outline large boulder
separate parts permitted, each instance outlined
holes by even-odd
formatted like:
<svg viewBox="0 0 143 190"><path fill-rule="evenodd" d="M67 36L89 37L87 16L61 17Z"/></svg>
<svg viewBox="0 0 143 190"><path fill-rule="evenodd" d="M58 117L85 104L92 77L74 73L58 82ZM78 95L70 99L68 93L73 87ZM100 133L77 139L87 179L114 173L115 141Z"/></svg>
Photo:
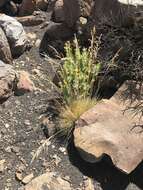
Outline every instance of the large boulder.
<svg viewBox="0 0 143 190"><path fill-rule="evenodd" d="M6 99L11 96L12 93L15 88L16 84L16 72L14 71L12 66L8 64L6 64L1 61L0 62L0 102Z"/></svg>
<svg viewBox="0 0 143 190"><path fill-rule="evenodd" d="M16 57L20 55L25 51L27 43L27 37L23 27L21 23L19 23L16 19L11 17L4 14L0 14L0 25L5 33L6 36L8 40L10 46L11 52L13 57Z"/></svg>
<svg viewBox="0 0 143 190"><path fill-rule="evenodd" d="M107 100L104 99L95 105L95 107L83 114L78 121L74 133L74 140L75 146L79 152L82 158L87 161L93 163L98 161L102 159L105 154L111 158L114 165L121 170L127 173L129 173L133 171L143 159L143 148L142 144L143 140L143 120L142 109L141 105L143 104L143 84L137 84L134 82L126 82L119 90L111 99Z"/></svg>
<svg viewBox="0 0 143 190"><path fill-rule="evenodd" d="M6 63L11 64L12 62L12 57L11 52L7 39L3 30L2 29L1 27L0 29L0 60L4 61Z"/></svg>

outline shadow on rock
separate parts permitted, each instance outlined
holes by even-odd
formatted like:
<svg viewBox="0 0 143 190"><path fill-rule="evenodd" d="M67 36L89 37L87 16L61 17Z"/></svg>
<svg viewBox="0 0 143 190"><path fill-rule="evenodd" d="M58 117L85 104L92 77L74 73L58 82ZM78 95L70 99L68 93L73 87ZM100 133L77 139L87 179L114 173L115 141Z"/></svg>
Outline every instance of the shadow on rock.
<svg viewBox="0 0 143 190"><path fill-rule="evenodd" d="M131 190L137 189L135 190L143 189L143 179L142 181L143 173L143 161L131 174L127 175L114 167L110 158L106 155L103 158L100 162L93 164L86 162L81 158L78 152L75 148L73 143L73 139L72 142L69 144L68 149L69 158L72 164L75 166L85 175L93 178L94 179L95 187L96 190L96 184L99 183L100 183L101 188L104 190L126 190L126 189L130 190L133 189ZM135 184L135 188L128 186Z"/></svg>

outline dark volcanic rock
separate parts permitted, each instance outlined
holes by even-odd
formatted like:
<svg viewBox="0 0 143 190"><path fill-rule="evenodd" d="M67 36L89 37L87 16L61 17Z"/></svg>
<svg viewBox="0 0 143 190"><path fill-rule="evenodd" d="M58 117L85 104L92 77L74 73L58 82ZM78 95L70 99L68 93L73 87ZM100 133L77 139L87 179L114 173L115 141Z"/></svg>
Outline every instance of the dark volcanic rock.
<svg viewBox="0 0 143 190"><path fill-rule="evenodd" d="M47 54L54 55L55 53L54 48L58 51L63 51L64 45L64 41L68 40L69 39L73 36L74 31L66 26L64 23L57 23L51 22L48 26L46 33L44 35L40 45L40 53L44 54L45 53L49 53Z"/></svg>

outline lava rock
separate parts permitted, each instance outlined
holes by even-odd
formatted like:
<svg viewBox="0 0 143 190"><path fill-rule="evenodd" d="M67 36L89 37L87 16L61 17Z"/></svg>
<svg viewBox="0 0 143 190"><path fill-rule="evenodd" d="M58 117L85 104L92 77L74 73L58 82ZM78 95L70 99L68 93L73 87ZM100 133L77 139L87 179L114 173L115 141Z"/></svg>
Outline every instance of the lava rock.
<svg viewBox="0 0 143 190"><path fill-rule="evenodd" d="M5 33L6 36L8 40L10 46L11 52L13 57L15 57L19 56L25 51L27 43L27 37L23 27L21 23L19 23L16 19L11 17L4 14L1 14L0 17L0 25Z"/></svg>
<svg viewBox="0 0 143 190"><path fill-rule="evenodd" d="M12 57L11 52L7 39L3 30L2 29L1 27L0 30L0 60L1 60L6 63L9 64L13 63L12 62Z"/></svg>

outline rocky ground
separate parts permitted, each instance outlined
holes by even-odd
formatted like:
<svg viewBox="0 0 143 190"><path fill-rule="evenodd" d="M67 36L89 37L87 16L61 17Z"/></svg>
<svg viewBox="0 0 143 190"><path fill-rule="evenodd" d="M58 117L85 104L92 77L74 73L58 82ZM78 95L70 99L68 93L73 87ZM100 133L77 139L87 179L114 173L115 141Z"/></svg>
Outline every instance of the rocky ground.
<svg viewBox="0 0 143 190"><path fill-rule="evenodd" d="M52 123L48 122L50 120L44 120L47 122L45 126L42 125L42 121L46 116L51 117L54 113L48 108L51 101L56 95L49 81L49 77L53 79L54 73L50 60L39 55L39 46L44 34L47 29L50 18L50 13L48 13L39 11L36 13L42 15L42 20L40 25L32 26L24 26L26 33L31 44L27 51L22 54L19 58L13 60L13 64L14 70L18 71L23 70L28 72L35 86L34 90L19 96L13 93L7 100L0 105L0 185L0 190L35 190L29 186L25 189L25 185L30 184L30 181L38 176L42 177L37 179L39 184L43 179L42 174L47 173L47 179L50 179L50 174L54 176L58 181L52 179L56 185L52 189L52 184L50 189L55 190L61 190L60 185L62 186L62 190L139 190L143 190L143 184L142 180L143 172L143 164L141 163L132 173L128 175L115 168L109 158L105 156L102 161L96 164L90 164L82 160L72 142L68 146L67 139L54 138L50 140L46 150L45 148L31 164L34 154L48 137L48 129L52 128ZM134 53L136 57L140 55L136 61L141 62L142 60L142 48L141 44L142 36L141 32L143 31L141 26L138 36L133 36L130 30L126 30L114 29L109 32L105 29L103 39L108 43L103 43L103 51L100 52L106 57L111 58L123 44L125 51L123 51L123 61L121 57L119 61L129 63L127 59L128 52L125 52L136 46ZM48 189L43 185L40 190ZM115 39L117 35L119 35L119 39ZM55 27L59 28L60 24ZM130 44L130 40L134 44ZM36 16L37 19L41 17ZM135 60L129 60L132 62Z"/></svg>
<svg viewBox="0 0 143 190"><path fill-rule="evenodd" d="M104 161L97 165L93 166L82 161L72 145L69 149L69 155L66 149L67 142L64 143L59 140L52 140L47 150L40 154L38 158L31 164L31 160L36 150L46 138L46 136L41 126L41 118L47 114L48 103L54 96L53 92L50 89L47 76L51 76L51 67L49 61L39 56L39 50L37 44L44 34L45 29L40 29L41 25L33 27L26 27L25 30L33 36L33 46L30 51L25 52L22 56L14 60L14 66L16 70L24 70L29 72L35 84L37 89L33 92L20 96L11 96L7 101L0 105L0 123L1 127L0 132L0 184L0 189L5 190L15 190L24 186L24 184L29 182L29 178L25 183L24 177L31 175L30 179L40 175L46 172L57 172L61 177L63 179L67 181L71 184L72 189L87 189L84 187L91 188L87 184L87 176L91 176L95 178L95 189L99 190L103 189L108 190L122 189L135 190L142 189L142 185L138 179L142 172L141 165L138 170L129 177L124 174L113 167L105 163Z"/></svg>
<svg viewBox="0 0 143 190"><path fill-rule="evenodd" d="M49 91L48 85L48 81L46 77L51 73L50 65L47 60L45 60L39 56L38 47L34 44L33 48L25 53L19 58L14 61L14 67L18 70L24 70L30 72L34 82L37 88L34 92L29 93L22 96L14 96L10 97L7 101L0 106L0 123L1 127L0 132L0 160L3 160L4 164L0 167L0 189L4 190L8 189L15 190L22 186L22 183L18 176L19 170L23 177L33 173L34 177L38 176L46 171L55 171L59 173L64 178L73 184L73 188L76 189L83 185L83 175L75 167L71 165L66 152L65 148L65 144L63 144L56 142L55 143L51 142L50 149L39 156L39 158L34 161L33 164L30 164L33 154L41 144L44 139L46 138L41 127L41 117L46 113L48 106L48 102L53 96L51 91ZM44 30L40 29L39 30L40 26L36 27L26 28L24 29L32 34L36 35L36 39L34 41L40 40L44 34Z"/></svg>

